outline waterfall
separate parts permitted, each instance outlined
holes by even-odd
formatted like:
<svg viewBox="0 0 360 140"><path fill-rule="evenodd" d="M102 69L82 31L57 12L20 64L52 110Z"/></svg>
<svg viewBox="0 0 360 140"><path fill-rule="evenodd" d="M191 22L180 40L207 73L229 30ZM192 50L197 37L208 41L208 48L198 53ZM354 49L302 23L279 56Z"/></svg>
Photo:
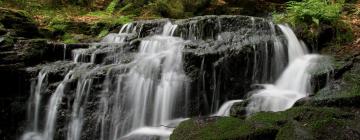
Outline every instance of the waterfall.
<svg viewBox="0 0 360 140"><path fill-rule="evenodd" d="M280 28L288 41L295 42L294 44L299 44L294 47L300 47L301 50L305 50L305 47L300 45L300 43L296 38L294 39L290 37L296 36L289 27L283 25L279 25L275 26L272 22L268 22L269 28L270 37L270 41L259 45L252 44L248 47L251 47L254 53L252 58L253 64L251 67L252 71L251 72L251 80L253 84L266 83L271 82L276 80L273 79L279 78L281 74L285 68L287 61L287 54L285 52L287 49L292 52L293 49L289 49L291 45L289 43L287 47L283 44L281 39L276 31L276 27ZM212 109L211 109L213 116L227 116L230 111L232 104L239 102L239 100L231 100L225 101L219 108L219 93L218 84L220 81L216 81L216 69L213 72L213 84L214 88L213 92ZM250 18L251 20L251 28L256 30L256 24L254 18ZM262 40L262 38L256 38L253 40Z"/></svg>
<svg viewBox="0 0 360 140"><path fill-rule="evenodd" d="M64 94L65 83L70 79L72 72L71 70L65 77L63 81L59 85L56 89L55 91L50 98L47 108L48 111L46 115L45 126L43 131L41 132L40 132L36 129L34 129L34 131L27 132L23 135L21 139L24 140L52 140L54 136L54 131L56 123L58 107L59 107L61 101ZM39 75L40 75L38 82L46 76L43 76L40 71ZM42 82L40 82L37 84L40 86L42 85L38 84ZM37 123L38 121L39 120L34 121ZM40 94L40 89L39 92Z"/></svg>
<svg viewBox="0 0 360 140"><path fill-rule="evenodd" d="M75 98L73 105L71 117L71 121L69 125L67 137L68 140L79 140L81 137L81 132L83 124L83 118L86 105L87 99L89 95L93 80L87 77L87 76L83 78L82 78L79 80L78 80Z"/></svg>
<svg viewBox="0 0 360 140"><path fill-rule="evenodd" d="M302 44L297 38L295 34L292 30L292 29L287 26L283 25L278 25L278 26L281 30L285 36L288 42L288 53L289 61L291 62L295 60L295 59L304 55L308 53L306 46L302 45Z"/></svg>
<svg viewBox="0 0 360 140"><path fill-rule="evenodd" d="M279 25L279 27L286 37L288 44L287 46L288 50L289 64L279 78L274 84L264 84L263 87L265 88L255 92L250 98L250 102L247 107L247 111L249 114L261 111L282 111L291 108L296 101L300 99L309 95L311 77L310 72L313 69L318 65L318 61L321 56L313 54L306 54L307 52L306 47L302 45L293 32L288 26Z"/></svg>
<svg viewBox="0 0 360 140"><path fill-rule="evenodd" d="M63 61L67 60L66 59L66 54L67 44L64 44L63 49Z"/></svg>
<svg viewBox="0 0 360 140"><path fill-rule="evenodd" d="M171 122L171 120L181 116L174 111L178 106L184 106L176 102L181 102L181 98L187 97L184 95L185 77L182 66L182 56L183 40L175 37L171 37L177 26L167 22L164 26L162 34L151 37L141 41L139 47L139 51L134 60L130 64L124 65L120 65L110 70L104 84L106 87L99 110L101 115L99 121L101 128L101 139L105 140L110 139L117 139L124 136L128 137L132 135L147 135L149 129L153 131L158 130L158 133L151 134L162 136L167 135L170 131L166 129L156 129ZM112 96L105 97L114 90L109 89L114 85L110 81L114 80L112 74L117 71L123 71L123 67L129 67L127 72L121 74L116 77L115 91ZM105 120L109 117L110 121ZM126 29L124 26L122 29Z"/></svg>
<svg viewBox="0 0 360 140"><path fill-rule="evenodd" d="M244 101L242 100L232 100L225 102L215 114L211 116L230 116L230 112L231 108L233 105L233 104Z"/></svg>
<svg viewBox="0 0 360 140"><path fill-rule="evenodd" d="M38 130L39 120L39 114L41 99L41 94L43 89L44 83L45 85L44 81L47 74L48 73L44 71L40 71L37 77L37 80L36 85L34 90L32 93L29 107L28 109L29 113L29 118L34 118L32 119L33 123L33 126L32 131L36 132L40 131Z"/></svg>
<svg viewBox="0 0 360 140"><path fill-rule="evenodd" d="M259 90L252 94L250 98L249 97L250 102L246 107L248 115L250 114L262 111L283 111L292 107L296 101L300 99L309 95L311 86L310 84L311 76L310 72L318 67L319 63L319 59L323 57L315 54L307 54L307 50L306 46L298 40L295 34L290 27L283 25L277 25L281 30L285 36L287 41L287 46L289 63L278 79L276 80L274 84L262 84L264 89ZM274 67L274 69L279 70L284 63L282 58L284 56L282 46L278 38L274 38L275 47L274 60L278 62ZM237 102L241 102L238 100L232 100L225 102L222 106L214 116L228 116L232 105ZM271 30L274 32L274 29Z"/></svg>
<svg viewBox="0 0 360 140"><path fill-rule="evenodd" d="M73 60L68 62L71 66L66 69L61 66L55 65L64 72L59 75L53 71L41 70L38 75L36 85L34 82L32 95L29 105L29 117L32 122L31 129L22 136L22 140L42 140L65 139L70 140L93 139L107 140L130 139L167 139L178 124L189 117L201 115L224 116L229 116L232 105L242 101L236 94L241 94L242 98L250 89L250 84L269 83L273 84L263 84L264 89L258 91L250 97L249 112L268 111L280 111L291 107L295 101L309 94L309 82L311 75L307 72L317 65L318 55L306 55L307 51L289 27L282 25L276 26L272 23L260 18L230 16L232 17L212 17L212 21L208 19L172 21L156 21L145 25L147 22L136 22L123 25L117 33L110 33L97 43L90 44L89 48L81 48L73 50L65 45L63 57L70 56L66 54L66 50L71 51ZM55 77L50 86L45 87L47 77ZM53 91L50 97L40 95L46 91ZM47 99L47 108L43 111L41 105ZM61 126L56 124L59 117L61 122ZM205 22L215 22L206 25ZM284 37L279 34L280 30ZM41 116L45 116L43 121Z"/></svg>

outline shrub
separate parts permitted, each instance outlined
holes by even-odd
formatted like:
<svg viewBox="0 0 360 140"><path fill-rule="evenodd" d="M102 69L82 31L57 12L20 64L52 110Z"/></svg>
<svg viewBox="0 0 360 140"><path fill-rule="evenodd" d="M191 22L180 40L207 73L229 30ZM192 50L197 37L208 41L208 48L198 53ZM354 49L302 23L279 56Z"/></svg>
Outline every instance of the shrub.
<svg viewBox="0 0 360 140"><path fill-rule="evenodd" d="M108 6L106 9L106 12L112 14L114 12L117 5L119 1L120 0L112 0L112 1Z"/></svg>
<svg viewBox="0 0 360 140"><path fill-rule="evenodd" d="M314 24L318 25L321 23L332 23L338 21L342 9L343 3L342 1L335 2L331 2L327 0L306 0L298 2L294 1L287 2L287 7L286 14L282 15L275 15L275 19L279 22L286 22L291 24L295 26L299 24Z"/></svg>
<svg viewBox="0 0 360 140"><path fill-rule="evenodd" d="M296 27L301 30L300 33L302 37L313 43L315 43L317 39L322 27L326 26L330 26L333 30L333 42L340 43L347 42L352 40L352 34L351 29L348 24L343 22L341 19L341 14L344 3L343 0L332 1L328 0L306 0L302 1L291 1L286 3L287 8L285 13L277 13L273 14L273 18L275 22L288 23L294 27Z"/></svg>

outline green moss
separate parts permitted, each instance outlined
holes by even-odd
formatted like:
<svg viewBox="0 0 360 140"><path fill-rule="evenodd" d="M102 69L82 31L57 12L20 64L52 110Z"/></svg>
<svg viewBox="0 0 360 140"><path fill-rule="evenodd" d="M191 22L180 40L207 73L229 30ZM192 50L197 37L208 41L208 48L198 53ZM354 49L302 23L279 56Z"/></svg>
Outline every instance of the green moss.
<svg viewBox="0 0 360 140"><path fill-rule="evenodd" d="M208 124L201 124L201 122L197 122L196 120L188 120L180 124L178 127L181 130L185 130L184 132L178 131L175 132L171 137L171 139L176 139L174 140L181 139L199 139L197 140L206 139L220 139L220 137L224 138L228 138L233 137L234 133L238 128L238 126L243 126L242 129L244 133L248 129L247 126L242 123L244 121L234 118L220 118L215 122L211 122Z"/></svg>
<svg viewBox="0 0 360 140"><path fill-rule="evenodd" d="M153 5L153 10L159 12L160 15L165 17L180 18L185 16L184 5L179 1L170 2L167 0L157 0Z"/></svg>
<svg viewBox="0 0 360 140"><path fill-rule="evenodd" d="M1 36L0 38L2 39L0 42L0 46L4 47L8 46L12 46L15 42L14 38L10 36L6 35L5 36Z"/></svg>
<svg viewBox="0 0 360 140"><path fill-rule="evenodd" d="M338 21L338 22L333 23L333 27L334 26L336 31L335 32L336 36L335 34L335 40L333 40L333 43L340 44L344 44L350 42L354 39L354 34L350 26L351 25L342 21Z"/></svg>
<svg viewBox="0 0 360 140"><path fill-rule="evenodd" d="M112 0L111 2L106 9L107 14L108 13L111 13L112 14L115 10L116 7L119 2L119 0Z"/></svg>
<svg viewBox="0 0 360 140"><path fill-rule="evenodd" d="M295 140L310 140L314 139L312 135L307 128L306 128L299 123L295 121L292 121L286 124L280 129L279 130L278 134L277 132L276 140L290 140L288 139Z"/></svg>
<svg viewBox="0 0 360 140"><path fill-rule="evenodd" d="M346 113L342 113L341 110L334 108L330 108L320 107L322 108L314 107L310 107L304 106L306 107L295 107L286 111L280 112L263 112L257 113L253 115L248 118L248 121L259 122L266 124L272 125L276 125L284 123L289 120L293 120L294 119L301 122L306 122L308 123L315 120L320 120L320 119L336 117L340 117L343 115L347 115Z"/></svg>
<svg viewBox="0 0 360 140"><path fill-rule="evenodd" d="M62 42L68 44L74 43L78 43L79 41L75 39L74 40L74 36L70 34L67 33L63 35L62 38Z"/></svg>
<svg viewBox="0 0 360 140"><path fill-rule="evenodd" d="M268 125L273 125L277 123L282 121L286 121L287 117L286 114L282 113L265 112L261 112L257 113L253 115L248 118L248 121L256 122L260 122Z"/></svg>
<svg viewBox="0 0 360 140"><path fill-rule="evenodd" d="M105 37L109 32L109 31L105 29L103 30L99 33L99 34L97 38L99 39Z"/></svg>
<svg viewBox="0 0 360 140"><path fill-rule="evenodd" d="M257 122L256 125L252 122L230 117L226 117L222 118L217 118L216 121L210 122L201 122L201 120L189 120L184 122L179 125L171 136L171 139L178 140L185 140L190 139L199 140L222 139L243 139L252 138L267 137L265 136L271 137L275 135L277 131L274 127L270 127L261 123Z"/></svg>
<svg viewBox="0 0 360 140"><path fill-rule="evenodd" d="M337 137L338 138L344 138L348 137L340 132L346 132L342 130L345 126L349 126L351 123L355 123L359 124L354 115L336 108L322 107L314 107L304 106L302 107L295 107L286 111L280 112L262 112L254 114L246 119L245 120L236 118L228 117L213 119L215 118L205 119L193 119L185 121L179 125L171 136L171 139L178 140L193 139L197 140L206 139L265 139L263 138L283 140L289 139L310 139L325 138L329 139L328 135L331 133L330 128L336 129L333 132L339 132Z"/></svg>
<svg viewBox="0 0 360 140"><path fill-rule="evenodd" d="M207 6L212 2L208 0L199 0L195 1L185 0L155 0L147 5L148 8L143 11L143 13L151 13L156 16L166 17L171 18L181 18L190 17L198 14L199 12L204 10L206 6Z"/></svg>
<svg viewBox="0 0 360 140"><path fill-rule="evenodd" d="M339 80L342 81L336 84L337 88L332 88L333 85L330 85L322 89L317 93L315 95L313 98L316 102L320 102L322 105L322 102L335 103L339 105L344 104L358 106L356 99L360 98L360 77L359 72L360 74L360 68L357 66L360 64L354 63L351 69L346 71ZM337 60L339 61L334 61L334 65L335 69L338 69L342 67L347 63L349 63L349 61L343 61Z"/></svg>

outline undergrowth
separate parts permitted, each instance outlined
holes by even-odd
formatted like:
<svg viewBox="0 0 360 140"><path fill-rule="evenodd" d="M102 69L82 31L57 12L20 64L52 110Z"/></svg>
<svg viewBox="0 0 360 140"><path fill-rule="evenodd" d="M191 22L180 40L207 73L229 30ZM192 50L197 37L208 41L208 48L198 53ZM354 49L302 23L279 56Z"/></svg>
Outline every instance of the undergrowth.
<svg viewBox="0 0 360 140"><path fill-rule="evenodd" d="M332 1L328 0L305 0L303 1L290 1L286 3L286 13L274 13L273 16L274 21L278 23L287 23L294 27L300 28L303 37L313 41L316 41L323 27L330 26L333 30L334 34L332 44L340 44L348 42L352 40L352 34L350 26L341 19L341 15L342 11L345 1L343 0Z"/></svg>

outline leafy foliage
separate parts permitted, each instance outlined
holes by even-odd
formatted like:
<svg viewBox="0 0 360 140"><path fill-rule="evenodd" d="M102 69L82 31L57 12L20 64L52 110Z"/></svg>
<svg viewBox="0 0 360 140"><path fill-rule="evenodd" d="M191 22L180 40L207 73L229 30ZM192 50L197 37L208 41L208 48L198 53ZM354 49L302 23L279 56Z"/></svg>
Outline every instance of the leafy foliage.
<svg viewBox="0 0 360 140"><path fill-rule="evenodd" d="M118 5L119 0L113 0L108 6L106 9L107 14L108 13L111 13L112 14L115 10L117 3Z"/></svg>
<svg viewBox="0 0 360 140"><path fill-rule="evenodd" d="M318 36L321 31L321 28L330 26L334 31L333 43L344 43L352 40L353 36L350 26L346 23L341 20L341 13L345 2L342 0L333 1L327 0L306 0L302 1L291 1L286 3L286 13L277 13L273 14L273 18L275 22L282 23L290 23L293 27L297 27L300 31L301 36L306 39L311 40L311 42L316 42Z"/></svg>
<svg viewBox="0 0 360 140"><path fill-rule="evenodd" d="M342 1L335 2L331 2L327 0L303 0L305 1L296 2L298 1L293 1L287 2L287 13L282 15L276 15L275 18L278 21L284 21L290 23L295 26L299 24L304 24L302 23L310 24L314 24L318 25L323 22L326 23L331 23L335 22L340 18L340 14L342 9L343 3Z"/></svg>

